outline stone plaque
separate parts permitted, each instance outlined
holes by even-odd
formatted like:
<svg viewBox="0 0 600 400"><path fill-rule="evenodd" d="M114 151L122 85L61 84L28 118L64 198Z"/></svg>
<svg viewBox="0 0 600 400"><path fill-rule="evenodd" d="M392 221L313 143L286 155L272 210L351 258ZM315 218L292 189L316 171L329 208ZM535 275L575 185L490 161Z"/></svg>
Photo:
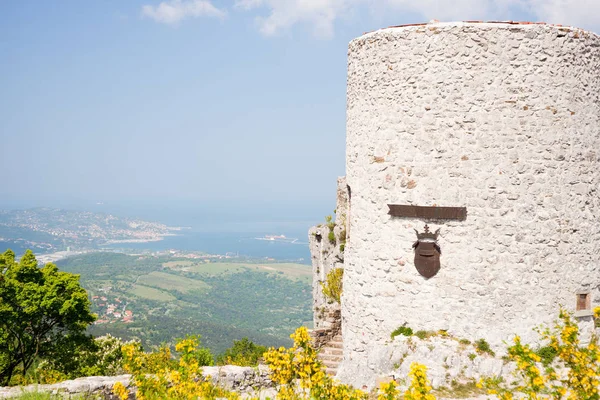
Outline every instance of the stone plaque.
<svg viewBox="0 0 600 400"><path fill-rule="evenodd" d="M388 214L395 217L428 220L455 220L462 221L466 220L467 212L466 207L449 207L427 206L405 205L388 204L389 210Z"/></svg>

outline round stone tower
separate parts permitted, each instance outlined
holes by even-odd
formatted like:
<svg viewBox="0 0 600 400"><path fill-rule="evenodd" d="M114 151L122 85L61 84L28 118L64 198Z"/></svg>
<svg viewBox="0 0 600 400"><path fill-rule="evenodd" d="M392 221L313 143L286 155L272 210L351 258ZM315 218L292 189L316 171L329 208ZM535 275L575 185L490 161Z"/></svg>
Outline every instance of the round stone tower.
<svg viewBox="0 0 600 400"><path fill-rule="evenodd" d="M434 23L384 29L364 35L350 42L348 56L347 121L347 182L350 194L348 241L346 246L342 319L344 358L339 377L357 384L372 378L378 357L370 349L389 340L392 330L404 325L416 330L447 330L451 335L472 340L484 338L497 350L516 333L530 343L538 337L532 328L555 320L560 306L576 313L585 334L593 330L591 309L600 303L600 36L578 29L540 24L506 23Z"/></svg>

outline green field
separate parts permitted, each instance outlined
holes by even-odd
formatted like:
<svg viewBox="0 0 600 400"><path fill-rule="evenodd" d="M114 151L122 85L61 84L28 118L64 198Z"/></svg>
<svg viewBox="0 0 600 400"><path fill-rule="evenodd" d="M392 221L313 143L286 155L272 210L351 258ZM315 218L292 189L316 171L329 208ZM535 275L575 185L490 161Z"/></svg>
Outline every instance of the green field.
<svg viewBox="0 0 600 400"><path fill-rule="evenodd" d="M192 272L200 274L210 274L208 275L238 273L247 270L252 270L269 273L274 273L281 274L287 278L294 279L310 283L312 280L312 268L308 265L289 263L232 263L212 262L208 263L202 262L194 262L186 260L182 261L171 261L163 264L163 266L175 271L188 272Z"/></svg>
<svg viewBox="0 0 600 400"><path fill-rule="evenodd" d="M137 280L137 283L148 286L167 290L171 291L175 290L181 292L188 292L193 290L208 291L211 287L201 280L187 278L182 276L169 273L154 271L149 274L140 276Z"/></svg>
<svg viewBox="0 0 600 400"><path fill-rule="evenodd" d="M139 339L145 347L171 343L187 334L202 334L202 343L218 354L232 345L232 341L247 337L257 343L276 347L290 344L289 335L299 326L312 319L311 282L312 272L310 266L290 263L271 263L260 260L224 263L217 259L207 262L200 260L178 259L168 256L137 255L133 256L115 253L89 253L61 260L57 264L61 270L79 274L82 285L87 291L92 301L92 308L102 322L93 325L90 331L93 335L111 334L127 339ZM131 318L125 321L125 310Z"/></svg>
<svg viewBox="0 0 600 400"><path fill-rule="evenodd" d="M174 301L177 299L167 292L159 290L154 288L136 284L130 289L130 293L138 297L146 299L151 300L166 302Z"/></svg>

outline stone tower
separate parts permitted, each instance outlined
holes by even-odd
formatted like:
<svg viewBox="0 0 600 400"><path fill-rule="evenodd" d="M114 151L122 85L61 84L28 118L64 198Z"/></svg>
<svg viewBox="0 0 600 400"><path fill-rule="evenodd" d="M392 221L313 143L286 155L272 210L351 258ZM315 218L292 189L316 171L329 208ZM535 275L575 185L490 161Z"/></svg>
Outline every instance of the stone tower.
<svg viewBox="0 0 600 400"><path fill-rule="evenodd" d="M452 335L472 340L485 337L497 349L515 333L531 343L537 336L531 328L555 320L560 305L576 313L586 333L594 329L590 308L600 304L600 36L578 29L540 24L494 23L436 23L384 29L364 35L350 42L348 57L346 181L351 194L348 215L349 238L344 253L344 290L341 309L344 357L338 377L359 385L372 379L377 356L372 347L385 344L394 329L405 324L415 330L446 330ZM419 263L434 262L439 256L439 269L424 273ZM418 248L416 229L426 246ZM431 237L424 237L427 223ZM389 204L398 208L391 214Z"/></svg>

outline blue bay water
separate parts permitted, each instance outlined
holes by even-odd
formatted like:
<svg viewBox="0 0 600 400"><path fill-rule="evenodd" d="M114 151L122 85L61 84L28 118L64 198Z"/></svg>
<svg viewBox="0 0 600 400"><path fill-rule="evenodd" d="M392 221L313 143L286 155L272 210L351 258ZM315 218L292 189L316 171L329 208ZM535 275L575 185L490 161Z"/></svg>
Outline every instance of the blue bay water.
<svg viewBox="0 0 600 400"><path fill-rule="evenodd" d="M175 203L167 205L140 204L109 204L99 203L82 205L55 205L61 208L112 214L121 217L134 218L163 223L169 226L189 227L177 232L177 236L167 236L162 241L141 243L122 243L109 246L114 249L126 249L158 251L174 250L193 251L224 255L228 253L232 253L254 258L271 258L281 261L291 261L310 264L310 253L308 247L308 228L321 222L326 211L310 210L293 203L260 206L223 204L204 206L192 203ZM288 238L297 238L295 243L279 241L256 240L267 235L284 235ZM23 252L28 246L11 241L6 243L0 242L0 248L13 248L18 254ZM45 253L42 249L36 249L36 253ZM27 208L23 206L16 208Z"/></svg>
<svg viewBox="0 0 600 400"><path fill-rule="evenodd" d="M222 255L231 254L256 258L271 258L281 261L292 261L306 264L310 264L310 254L307 239L307 234L300 238L298 233L272 232L256 232L252 233L246 232L239 233L227 232L210 232L190 230L184 230L176 236L168 236L158 242L114 244L110 247L158 251L174 250L199 251L211 254L218 254ZM293 243L281 241L261 240L256 239L275 234L284 234L288 239L293 238L299 239Z"/></svg>
<svg viewBox="0 0 600 400"><path fill-rule="evenodd" d="M178 232L178 236L168 236L158 242L121 244L112 246L116 248L145 249L155 251L176 250L199 251L211 254L221 254L232 253L255 258L272 258L282 261L292 261L310 264L310 254L308 246L308 231L310 227L319 223L321 219L318 212L300 212L294 205L284 204L278 206L254 208L249 206L239 207L223 204L219 206L203 207L192 204L179 204L168 207L136 207L100 205L92 208L93 211L113 213L121 216L134 217L163 223L172 226L189 227ZM293 243L278 241L256 240L266 235L284 235L288 238L296 238L297 242Z"/></svg>

